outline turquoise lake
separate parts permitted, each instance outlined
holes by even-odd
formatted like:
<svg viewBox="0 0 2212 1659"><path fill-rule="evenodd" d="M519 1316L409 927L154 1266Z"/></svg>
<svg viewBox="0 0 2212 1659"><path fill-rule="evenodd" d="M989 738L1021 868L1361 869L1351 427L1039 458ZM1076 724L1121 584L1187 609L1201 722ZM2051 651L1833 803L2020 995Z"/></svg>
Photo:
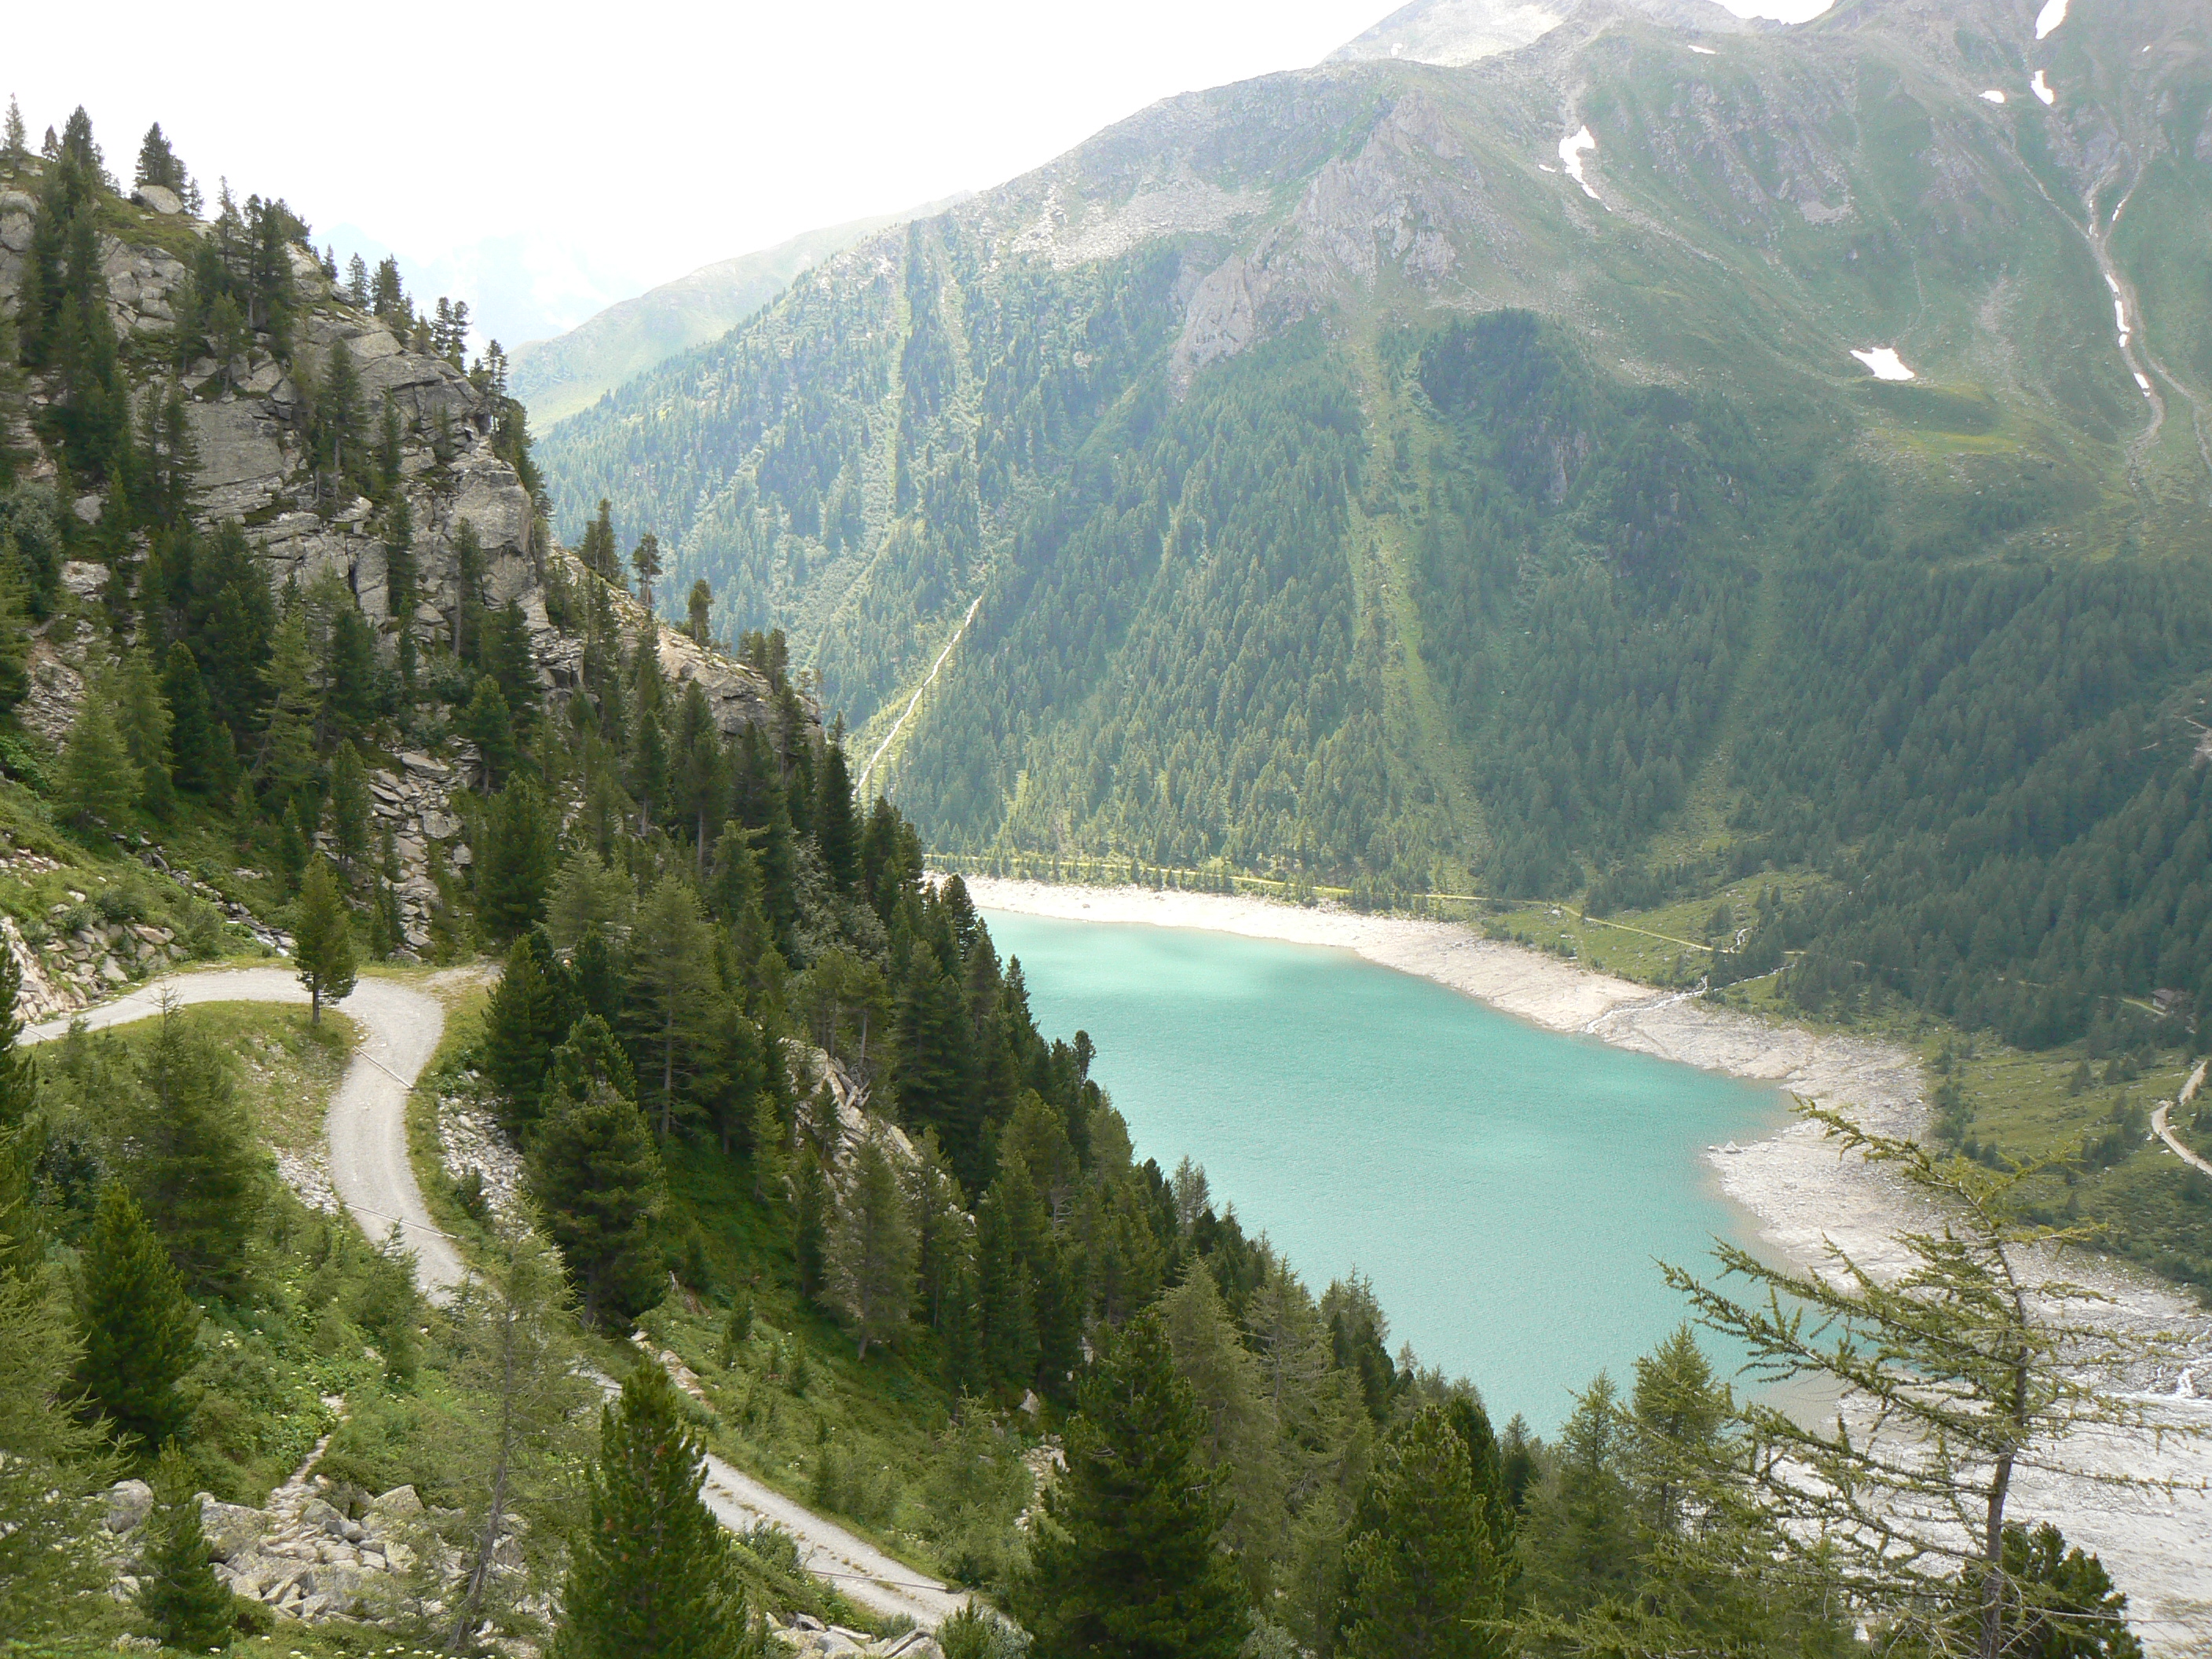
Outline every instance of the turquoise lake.
<svg viewBox="0 0 2212 1659"><path fill-rule="evenodd" d="M986 911L999 951L1020 959L1040 1029L1053 1037L1087 1030L1099 1051L1091 1071L1127 1121L1138 1155L1170 1170L1185 1154L1205 1166L1216 1206L1232 1202L1248 1232L1267 1234L1316 1291L1355 1267L1370 1278L1392 1322L1391 1347L1410 1340L1421 1362L1474 1380L1499 1423L1517 1412L1547 1433L1573 1408L1571 1395L1604 1368L1626 1386L1635 1358L1680 1322L1684 1309L1660 1277L1656 1260L1703 1265L1713 1236L1747 1238L1748 1219L1723 1200L1701 1154L1709 1144L1759 1137L1786 1117L1774 1091L1528 1026L1434 982L1370 964L1351 952L1179 928L1063 921Z"/></svg>

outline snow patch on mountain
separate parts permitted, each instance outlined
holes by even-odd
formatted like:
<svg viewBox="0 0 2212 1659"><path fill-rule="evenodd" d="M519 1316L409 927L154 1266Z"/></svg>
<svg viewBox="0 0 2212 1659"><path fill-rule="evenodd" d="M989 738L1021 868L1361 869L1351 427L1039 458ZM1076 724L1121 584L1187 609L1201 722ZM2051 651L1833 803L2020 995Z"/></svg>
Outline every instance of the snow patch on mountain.
<svg viewBox="0 0 2212 1659"><path fill-rule="evenodd" d="M1558 147L1558 153L1565 170L1592 200L1601 200L1585 178L1582 157L1586 153L1594 154L1597 148L1596 142L1586 123L1576 131L1562 139Z"/></svg>
<svg viewBox="0 0 2212 1659"><path fill-rule="evenodd" d="M1893 347L1879 347L1864 349L1854 349L1849 354L1863 364L1878 380L1896 382L1911 381L1916 378L1914 372L1904 364Z"/></svg>

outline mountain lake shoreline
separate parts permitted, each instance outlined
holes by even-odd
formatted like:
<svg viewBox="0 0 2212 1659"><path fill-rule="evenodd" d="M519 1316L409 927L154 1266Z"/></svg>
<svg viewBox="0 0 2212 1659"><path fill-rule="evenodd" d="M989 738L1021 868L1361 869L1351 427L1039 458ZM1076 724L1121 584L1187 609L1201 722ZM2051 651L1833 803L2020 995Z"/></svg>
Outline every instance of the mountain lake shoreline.
<svg viewBox="0 0 2212 1659"><path fill-rule="evenodd" d="M1771 1086L1846 1115L1874 1132L1901 1138L1920 1134L1928 1117L1919 1058L1897 1045L1869 1037L1819 1032L1704 1004L1693 994L1662 992L1495 939L1462 923L1138 886L1091 887L963 875L978 908L1068 921L1150 925L1345 950L1380 966L1425 978L1534 1026ZM2017 1514L2057 1522L2070 1540L2098 1553L2130 1601L2131 1622L2153 1655L2212 1654L2212 1443L2142 1432L2069 1442L2081 1475L2023 1469L2015 1481ZM1898 1234L1941 1226L1941 1218L1917 1194L1855 1154L1840 1154L1815 1124L1800 1119L1749 1145L1704 1153L1723 1196L1757 1228L1747 1246L1804 1267L1820 1267L1831 1244L1879 1274L1904 1266ZM2212 1316L2178 1289L2112 1259L2069 1252L2063 1263L2039 1264L2100 1294L2115 1324L2179 1334L2189 1358L2171 1374L2128 1378L2130 1393L2173 1399L2173 1423L2212 1428ZM2169 1493L2114 1489L2096 1477L2120 1472L2175 1484Z"/></svg>

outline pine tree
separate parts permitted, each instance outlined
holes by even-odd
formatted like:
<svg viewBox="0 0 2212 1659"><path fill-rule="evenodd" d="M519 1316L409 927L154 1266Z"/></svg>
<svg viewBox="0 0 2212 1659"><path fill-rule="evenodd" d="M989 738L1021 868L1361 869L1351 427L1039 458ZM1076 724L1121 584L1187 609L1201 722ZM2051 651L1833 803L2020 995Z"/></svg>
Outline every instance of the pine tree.
<svg viewBox="0 0 2212 1659"><path fill-rule="evenodd" d="M173 1440L163 1445L155 1483L158 1503L146 1523L145 1542L139 1565L138 1610L164 1646L193 1653L227 1649L237 1621L232 1591L216 1577L189 1468Z"/></svg>
<svg viewBox="0 0 2212 1659"><path fill-rule="evenodd" d="M551 1659L643 1659L649 1655L683 1655L687 1659L752 1659L763 1651L762 1638L749 1620L726 1535L700 1496L705 1474L702 1449L665 1370L647 1361L626 1378L620 1398L602 1409L600 1458L586 1480L586 1522L578 1535L564 1594L564 1621L551 1650Z"/></svg>
<svg viewBox="0 0 2212 1659"><path fill-rule="evenodd" d="M144 137L137 160L134 180L136 186L156 185L182 193L185 181L184 169L157 121L151 125Z"/></svg>
<svg viewBox="0 0 2212 1659"><path fill-rule="evenodd" d="M28 158L27 130L15 98L11 94L4 129L4 136L0 136L0 161L4 161L12 167L18 167Z"/></svg>
<svg viewBox="0 0 2212 1659"><path fill-rule="evenodd" d="M826 870L842 892L854 892L859 881L860 829L854 810L851 786L842 742L835 736L824 746L823 764L818 777L814 823L816 843Z"/></svg>
<svg viewBox="0 0 2212 1659"><path fill-rule="evenodd" d="M800 1292L811 1300L820 1297L824 1291L831 1199L818 1156L811 1146L800 1146L795 1182L793 1219L795 1251Z"/></svg>
<svg viewBox="0 0 2212 1659"><path fill-rule="evenodd" d="M641 1066L650 1065L649 1077L659 1117L659 1133L665 1139L672 1131L679 1057L686 1060L723 1011L723 1000L713 963L712 938L693 889L678 875L661 877L638 910L632 945L632 993L636 1003Z"/></svg>
<svg viewBox="0 0 2212 1659"><path fill-rule="evenodd" d="M1500 1639L1477 1624L1502 1612L1495 1589L1499 1570L1474 1486L1467 1447L1443 1408L1430 1407L1419 1413L1382 1447L1345 1553L1340 1651L1351 1659L1481 1659L1506 1650Z"/></svg>
<svg viewBox="0 0 2212 1659"><path fill-rule="evenodd" d="M192 1365L200 1310L189 1298L161 1244L121 1183L109 1182L101 1194L84 1252L78 1288L78 1321L84 1345L78 1376L88 1395L108 1419L122 1444L146 1452L188 1431L191 1407L178 1387Z"/></svg>
<svg viewBox="0 0 2212 1659"><path fill-rule="evenodd" d="M242 1282L245 1267L236 1242L255 1224L264 1200L261 1153L222 1052L212 1040L193 1030L180 1009L166 1007L135 1070L135 1086L125 1106L122 1142L129 1149L120 1170L161 1239L188 1288L230 1291Z"/></svg>
<svg viewBox="0 0 2212 1659"><path fill-rule="evenodd" d="M638 579L638 598L650 617L654 608L654 585L662 570L661 554L657 537L649 532L642 536L632 553L631 562Z"/></svg>
<svg viewBox="0 0 2212 1659"><path fill-rule="evenodd" d="M641 708L636 724L629 775L630 793L638 804L641 832L652 827L655 811L666 805L670 795L668 745L658 708Z"/></svg>
<svg viewBox="0 0 2212 1659"><path fill-rule="evenodd" d="M332 764L330 807L331 836L340 866L349 883L358 878L361 862L370 850L372 823L370 792L367 769L351 741L341 742Z"/></svg>
<svg viewBox="0 0 2212 1659"><path fill-rule="evenodd" d="M313 401L310 442L319 474L318 487L336 492L343 483L367 474L368 447L365 440L361 380L352 352L342 340L334 342L326 353L323 374Z"/></svg>
<svg viewBox="0 0 2212 1659"><path fill-rule="evenodd" d="M586 528L580 552L586 569L611 582L617 579L618 566L616 538L611 522L611 503L603 497L599 502L595 518Z"/></svg>
<svg viewBox="0 0 2212 1659"><path fill-rule="evenodd" d="M828 1250L827 1275L831 1300L858 1342L858 1356L864 1358L872 1342L893 1342L906 1329L915 1294L918 1240L907 1200L889 1155L877 1136L869 1134L857 1149L847 1191L842 1196Z"/></svg>
<svg viewBox="0 0 2212 1659"><path fill-rule="evenodd" d="M695 641L703 647L711 645L711 614L713 598L711 585L702 577L696 580L688 597L688 620L687 631Z"/></svg>
<svg viewBox="0 0 2212 1659"><path fill-rule="evenodd" d="M80 1499L116 1475L98 1447L98 1431L72 1411L70 1377L78 1354L52 1276L0 1271L0 1443L9 1454L0 1460L0 1629L18 1638L38 1637L82 1620L85 1596L105 1592L114 1574L94 1545L107 1538Z"/></svg>
<svg viewBox="0 0 2212 1659"><path fill-rule="evenodd" d="M298 977L311 994L311 1023L318 1023L323 1001L341 1000L350 993L356 982L357 966L347 905L341 884L328 861L318 855L311 860L295 907L294 928Z"/></svg>
<svg viewBox="0 0 2212 1659"><path fill-rule="evenodd" d="M545 1213L549 1232L562 1251L586 1322L612 1326L650 1305L660 1289L659 1263L651 1247L652 1231L663 1203L664 1177L659 1153L635 1102L606 1082L597 1082L580 1097L556 1085L530 1151L531 1188Z"/></svg>
<svg viewBox="0 0 2212 1659"><path fill-rule="evenodd" d="M219 785L217 750L212 715L206 687L192 650L180 640L170 642L166 653L162 688L171 714L170 745L172 775L177 787L185 793L204 796L214 792Z"/></svg>
<svg viewBox="0 0 2212 1659"><path fill-rule="evenodd" d="M10 1275L32 1276L44 1259L46 1241L33 1190L33 1171L44 1144L42 1126L37 1116L39 1076L35 1063L20 1044L21 1025L16 1012L22 972L12 951L0 951L0 1281Z"/></svg>
<svg viewBox="0 0 2212 1659"><path fill-rule="evenodd" d="M328 732L339 734L362 732L376 718L380 700L380 678L374 630L349 592L333 611L331 622L322 707L323 724Z"/></svg>
<svg viewBox="0 0 2212 1659"><path fill-rule="evenodd" d="M459 720L460 733L476 745L482 767L480 788L488 794L506 780L514 769L519 758L509 706L494 678L485 675L477 680L472 699Z"/></svg>
<svg viewBox="0 0 2212 1659"><path fill-rule="evenodd" d="M552 815L535 785L519 781L511 783L491 801L482 816L475 853L477 919L481 929L494 944L505 944L542 921L556 872L556 848Z"/></svg>
<svg viewBox="0 0 2212 1659"><path fill-rule="evenodd" d="M1188 1388L1176 1374L1164 1321L1150 1310L1125 1324L1080 1391L1081 1408L1066 1431L1066 1474L1048 1491L1032 1539L1030 1565L1010 1598L1012 1612L1032 1635L1039 1659L1226 1659L1238 1652L1249 1626L1243 1595L1218 1541L1230 1510L1219 1474L1203 1467L1200 1413Z"/></svg>
<svg viewBox="0 0 2212 1659"><path fill-rule="evenodd" d="M107 698L89 696L81 706L70 730L61 767L60 793L73 823L87 831L101 826L119 830L138 802L141 781Z"/></svg>
<svg viewBox="0 0 2212 1659"><path fill-rule="evenodd" d="M485 574L485 562L480 535L472 520L462 518L456 527L453 545L454 566L453 581L455 599L452 619L450 647L456 657L467 660L472 656L472 637L483 604L482 585Z"/></svg>
<svg viewBox="0 0 2212 1659"><path fill-rule="evenodd" d="M271 803L288 803L297 799L312 776L315 762L313 728L315 700L312 682L312 649L307 636L304 607L295 603L273 629L268 679L275 695L256 769L264 794Z"/></svg>
<svg viewBox="0 0 2212 1659"><path fill-rule="evenodd" d="M504 971L488 1000L483 1018L483 1072L501 1103L501 1121L511 1129L525 1128L538 1121L555 1050L574 1020L574 1002L562 980L567 975L551 958L538 933L522 935L508 951Z"/></svg>
<svg viewBox="0 0 2212 1659"><path fill-rule="evenodd" d="M719 830L730 791L721 740L701 686L695 680L688 684L678 716L672 806L691 821L696 867L703 876L709 842Z"/></svg>

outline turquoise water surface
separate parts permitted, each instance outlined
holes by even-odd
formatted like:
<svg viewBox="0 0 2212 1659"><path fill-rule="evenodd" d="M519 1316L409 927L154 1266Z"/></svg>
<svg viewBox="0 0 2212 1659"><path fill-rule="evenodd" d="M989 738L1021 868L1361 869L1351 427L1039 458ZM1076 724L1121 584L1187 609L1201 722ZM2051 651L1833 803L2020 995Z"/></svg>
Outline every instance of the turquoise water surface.
<svg viewBox="0 0 2212 1659"><path fill-rule="evenodd" d="M1000 953L1020 958L1040 1029L1062 1038L1085 1029L1099 1050L1091 1072L1127 1120L1138 1154L1170 1170L1184 1154L1206 1166L1215 1203L1232 1202L1249 1232L1266 1232L1316 1291L1354 1267L1370 1277L1393 1322L1392 1346L1410 1340L1421 1361L1473 1379L1500 1423L1517 1411L1547 1432L1573 1407L1571 1395L1603 1367L1625 1384L1634 1359L1682 1320L1682 1305L1662 1280L1654 1259L1702 1264L1713 1234L1744 1237L1744 1218L1722 1200L1698 1156L1708 1144L1759 1136L1784 1116L1774 1091L1530 1027L1433 982L1367 963L1350 952L1183 929L1051 920L994 911L985 913Z"/></svg>

